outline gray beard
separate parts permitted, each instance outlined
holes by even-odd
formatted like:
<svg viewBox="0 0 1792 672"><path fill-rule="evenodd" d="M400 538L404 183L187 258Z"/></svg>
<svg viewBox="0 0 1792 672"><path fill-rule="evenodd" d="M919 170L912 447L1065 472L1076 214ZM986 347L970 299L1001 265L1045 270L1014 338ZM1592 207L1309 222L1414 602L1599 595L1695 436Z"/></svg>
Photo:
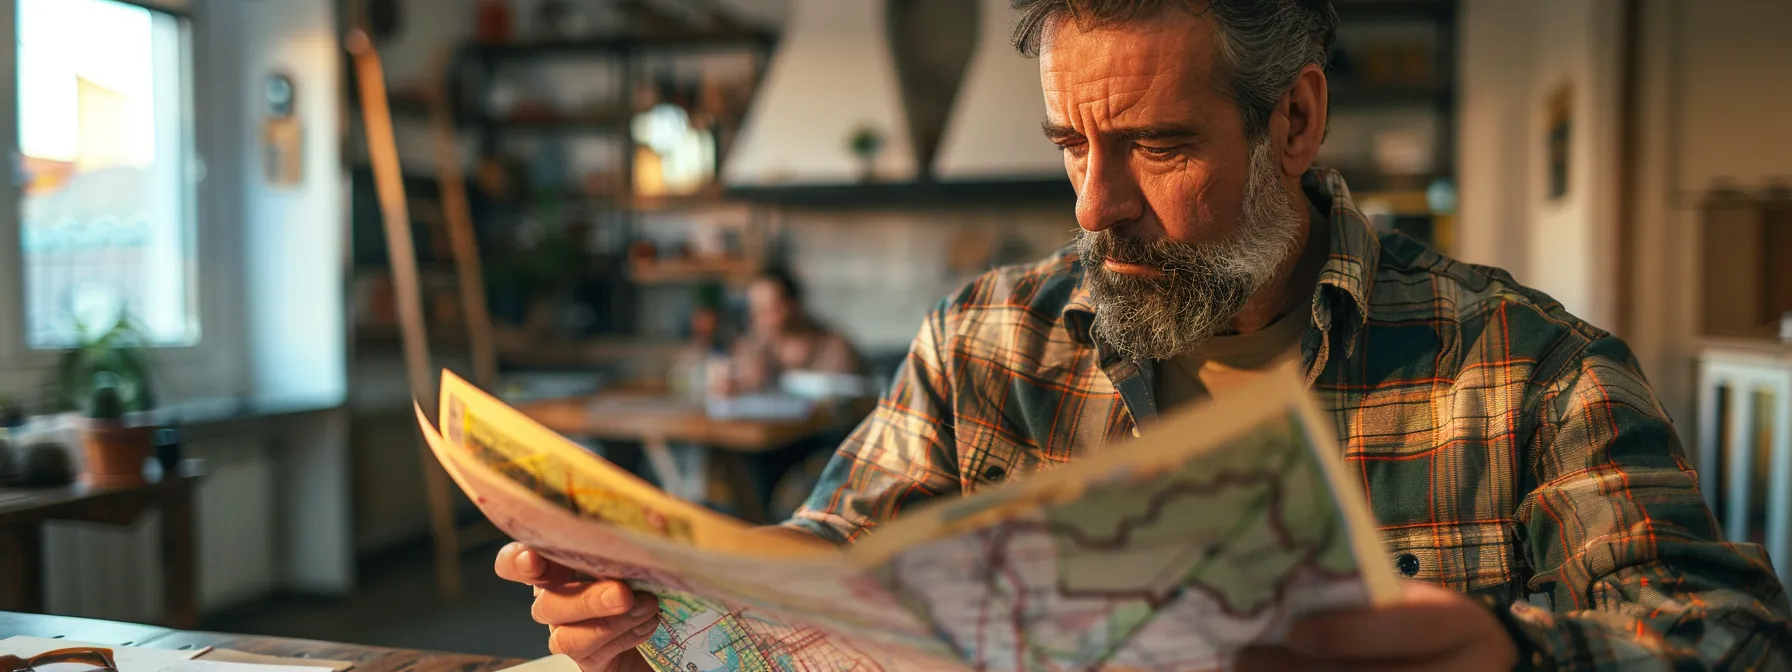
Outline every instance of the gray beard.
<svg viewBox="0 0 1792 672"><path fill-rule="evenodd" d="M1085 283L1096 306L1093 336L1134 360L1167 360L1186 353L1212 336L1225 332L1252 294L1272 280L1285 261L1294 254L1301 216L1289 191L1282 186L1267 137L1253 146L1239 227L1234 235L1211 243L1189 244L1162 238L1148 243L1114 234L1114 229L1079 233L1078 251L1085 268ZM1107 271L1102 262L1107 259L1162 269L1162 277L1144 278Z"/></svg>

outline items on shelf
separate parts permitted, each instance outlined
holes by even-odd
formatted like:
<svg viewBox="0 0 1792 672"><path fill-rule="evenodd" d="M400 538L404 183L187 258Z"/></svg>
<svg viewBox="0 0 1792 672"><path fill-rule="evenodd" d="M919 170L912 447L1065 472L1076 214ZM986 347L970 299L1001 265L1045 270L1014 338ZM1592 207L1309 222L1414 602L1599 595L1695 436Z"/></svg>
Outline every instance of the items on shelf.
<svg viewBox="0 0 1792 672"><path fill-rule="evenodd" d="M1361 50L1361 83L1365 88L1378 89L1403 88L1417 88L1435 85L1435 58L1432 44L1424 41L1406 40L1373 42Z"/></svg>
<svg viewBox="0 0 1792 672"><path fill-rule="evenodd" d="M479 0L475 15L474 35L477 41L487 44L499 44L511 42L514 38L514 15L509 0Z"/></svg>
<svg viewBox="0 0 1792 672"><path fill-rule="evenodd" d="M568 0L542 0L535 9L534 36L539 41L569 41L586 37L588 27L584 15Z"/></svg>

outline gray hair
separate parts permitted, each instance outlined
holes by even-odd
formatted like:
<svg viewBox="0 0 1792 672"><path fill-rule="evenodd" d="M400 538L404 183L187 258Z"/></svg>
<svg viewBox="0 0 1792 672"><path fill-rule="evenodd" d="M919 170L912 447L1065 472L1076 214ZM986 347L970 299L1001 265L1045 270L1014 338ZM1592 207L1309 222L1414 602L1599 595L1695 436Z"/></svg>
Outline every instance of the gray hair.
<svg viewBox="0 0 1792 672"><path fill-rule="evenodd" d="M1023 55L1038 56L1048 27L1066 18L1085 28L1149 19L1171 7L1201 12L1213 18L1218 45L1217 73L1222 89L1240 108L1247 137L1255 141L1266 133L1275 105L1293 84L1301 69L1310 64L1326 67L1340 21L1331 0L1012 0L1012 7L1022 12L1013 34L1014 45Z"/></svg>

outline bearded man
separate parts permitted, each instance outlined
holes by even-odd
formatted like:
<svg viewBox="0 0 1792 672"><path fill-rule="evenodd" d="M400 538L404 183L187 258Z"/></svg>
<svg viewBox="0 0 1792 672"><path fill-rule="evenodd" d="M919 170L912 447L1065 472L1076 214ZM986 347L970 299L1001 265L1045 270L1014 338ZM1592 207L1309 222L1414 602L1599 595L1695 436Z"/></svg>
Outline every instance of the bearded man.
<svg viewBox="0 0 1792 672"><path fill-rule="evenodd" d="M1459 263L1406 238L1376 235L1356 209L1340 174L1312 167L1328 124L1326 62L1338 21L1329 0L1019 0L1018 47L1039 56L1046 106L1045 136L1060 146L1076 192L1080 236L1074 245L1035 265L993 270L938 306L920 330L902 371L878 409L840 449L807 505L776 533L850 544L923 500L959 495L1087 455L1142 431L1165 409L1220 395L1291 360L1335 419L1343 454L1365 489L1396 571L1410 580L1396 606L1320 614L1296 624L1285 648L1246 652L1239 669L1507 670L1512 669L1786 669L1792 665L1785 595L1760 547L1722 541L1668 419L1626 346L1500 270ZM651 599L612 581L577 582L527 549L512 546L497 558L500 575L543 588L535 610L556 650L576 657L587 671L645 668L633 651L655 624Z"/></svg>

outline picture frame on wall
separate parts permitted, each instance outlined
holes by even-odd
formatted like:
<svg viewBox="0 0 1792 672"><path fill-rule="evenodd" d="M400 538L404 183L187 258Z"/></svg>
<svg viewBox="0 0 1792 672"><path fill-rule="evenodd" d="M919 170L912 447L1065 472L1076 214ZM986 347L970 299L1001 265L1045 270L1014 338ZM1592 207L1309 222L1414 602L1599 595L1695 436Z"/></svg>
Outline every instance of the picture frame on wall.
<svg viewBox="0 0 1792 672"><path fill-rule="evenodd" d="M1550 200L1559 200L1566 197L1569 191L1570 149L1573 127L1571 86L1564 84L1556 89L1548 101L1545 141L1547 161L1547 195Z"/></svg>

